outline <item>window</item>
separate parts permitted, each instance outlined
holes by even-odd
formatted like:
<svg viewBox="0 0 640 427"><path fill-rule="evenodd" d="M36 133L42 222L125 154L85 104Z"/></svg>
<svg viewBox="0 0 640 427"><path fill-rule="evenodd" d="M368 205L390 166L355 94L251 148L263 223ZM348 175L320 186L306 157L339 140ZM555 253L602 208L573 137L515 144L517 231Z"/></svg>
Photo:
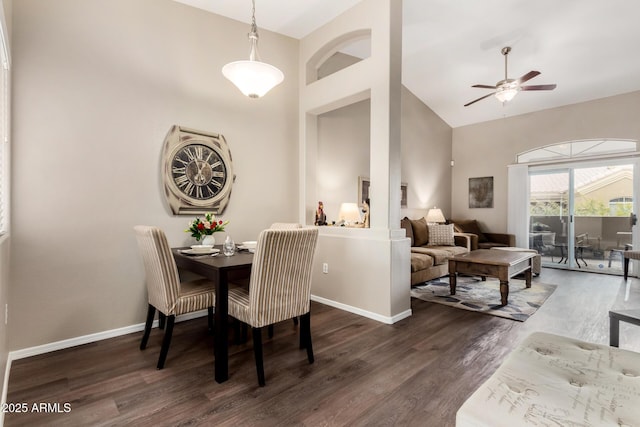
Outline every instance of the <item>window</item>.
<svg viewBox="0 0 640 427"><path fill-rule="evenodd" d="M638 151L638 142L633 140L603 139L592 140L583 140L573 141L550 145L523 152L517 155L517 163L524 163L582 158L591 157L599 157L603 155L608 155L626 153L633 153Z"/></svg>
<svg viewBox="0 0 640 427"><path fill-rule="evenodd" d="M610 200L609 203L610 216L628 216L632 212L633 206L633 197L627 196L615 198Z"/></svg>

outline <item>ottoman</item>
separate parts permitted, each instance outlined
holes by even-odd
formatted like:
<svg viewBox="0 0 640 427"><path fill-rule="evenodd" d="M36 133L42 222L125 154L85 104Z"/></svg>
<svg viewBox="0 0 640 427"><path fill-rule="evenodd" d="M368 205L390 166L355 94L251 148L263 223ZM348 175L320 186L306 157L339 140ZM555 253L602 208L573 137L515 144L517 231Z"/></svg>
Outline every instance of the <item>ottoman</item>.
<svg viewBox="0 0 640 427"><path fill-rule="evenodd" d="M541 271L541 256L539 255L537 250L533 249L514 247L492 247L491 250L498 250L518 252L526 252L538 254L533 258L532 265L532 272L534 275L539 276Z"/></svg>
<svg viewBox="0 0 640 427"><path fill-rule="evenodd" d="M528 336L505 360L493 375L469 397L456 414L456 426L489 426L493 427L534 426L640 426L640 353L541 332L537 332Z"/></svg>

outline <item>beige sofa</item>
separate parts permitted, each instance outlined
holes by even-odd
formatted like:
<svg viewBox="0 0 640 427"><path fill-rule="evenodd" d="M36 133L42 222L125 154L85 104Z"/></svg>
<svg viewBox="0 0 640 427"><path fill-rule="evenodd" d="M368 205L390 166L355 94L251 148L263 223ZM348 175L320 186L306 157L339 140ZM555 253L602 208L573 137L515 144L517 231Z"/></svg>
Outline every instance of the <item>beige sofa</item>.
<svg viewBox="0 0 640 427"><path fill-rule="evenodd" d="M400 222L406 233L405 235L411 239L411 286L422 283L426 281L448 275L448 260L453 256L463 254L469 252L471 247L471 236L464 233L454 233L454 245L439 245L429 244L429 236L428 227L425 219L413 220L405 218Z"/></svg>

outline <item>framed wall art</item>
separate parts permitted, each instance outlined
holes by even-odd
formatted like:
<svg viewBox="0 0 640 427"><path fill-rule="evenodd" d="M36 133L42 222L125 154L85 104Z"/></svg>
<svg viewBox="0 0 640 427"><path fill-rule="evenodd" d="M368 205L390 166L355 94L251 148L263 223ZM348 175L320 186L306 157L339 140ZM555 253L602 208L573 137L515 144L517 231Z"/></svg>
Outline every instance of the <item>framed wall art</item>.
<svg viewBox="0 0 640 427"><path fill-rule="evenodd" d="M361 208L364 204L364 201L369 198L370 179L367 177L359 176L358 181L358 204Z"/></svg>
<svg viewBox="0 0 640 427"><path fill-rule="evenodd" d="M370 180L368 177L359 176L358 181L358 202L359 206L363 206L365 199L369 198ZM407 208L408 190L408 183L401 183L401 208Z"/></svg>
<svg viewBox="0 0 640 427"><path fill-rule="evenodd" d="M493 201L494 197L493 190L493 177L480 177L476 178L469 178L469 208L493 208Z"/></svg>

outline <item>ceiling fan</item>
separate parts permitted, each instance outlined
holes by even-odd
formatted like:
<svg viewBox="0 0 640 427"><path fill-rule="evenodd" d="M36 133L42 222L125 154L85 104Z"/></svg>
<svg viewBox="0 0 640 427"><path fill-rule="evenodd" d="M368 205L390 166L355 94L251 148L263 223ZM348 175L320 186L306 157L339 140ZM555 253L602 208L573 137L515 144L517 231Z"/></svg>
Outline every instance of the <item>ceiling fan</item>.
<svg viewBox="0 0 640 427"><path fill-rule="evenodd" d="M522 86L522 84L542 73L538 71L531 71L524 75L518 79L509 79L507 76L507 57L511 50L511 47L504 47L501 51L505 59L505 79L498 82L494 86L478 84L471 87L477 88L494 89L495 91L472 101L464 105L465 107L493 95L501 102L507 102L514 98L519 91L529 91L552 90L556 88L556 84L536 85L532 85Z"/></svg>

